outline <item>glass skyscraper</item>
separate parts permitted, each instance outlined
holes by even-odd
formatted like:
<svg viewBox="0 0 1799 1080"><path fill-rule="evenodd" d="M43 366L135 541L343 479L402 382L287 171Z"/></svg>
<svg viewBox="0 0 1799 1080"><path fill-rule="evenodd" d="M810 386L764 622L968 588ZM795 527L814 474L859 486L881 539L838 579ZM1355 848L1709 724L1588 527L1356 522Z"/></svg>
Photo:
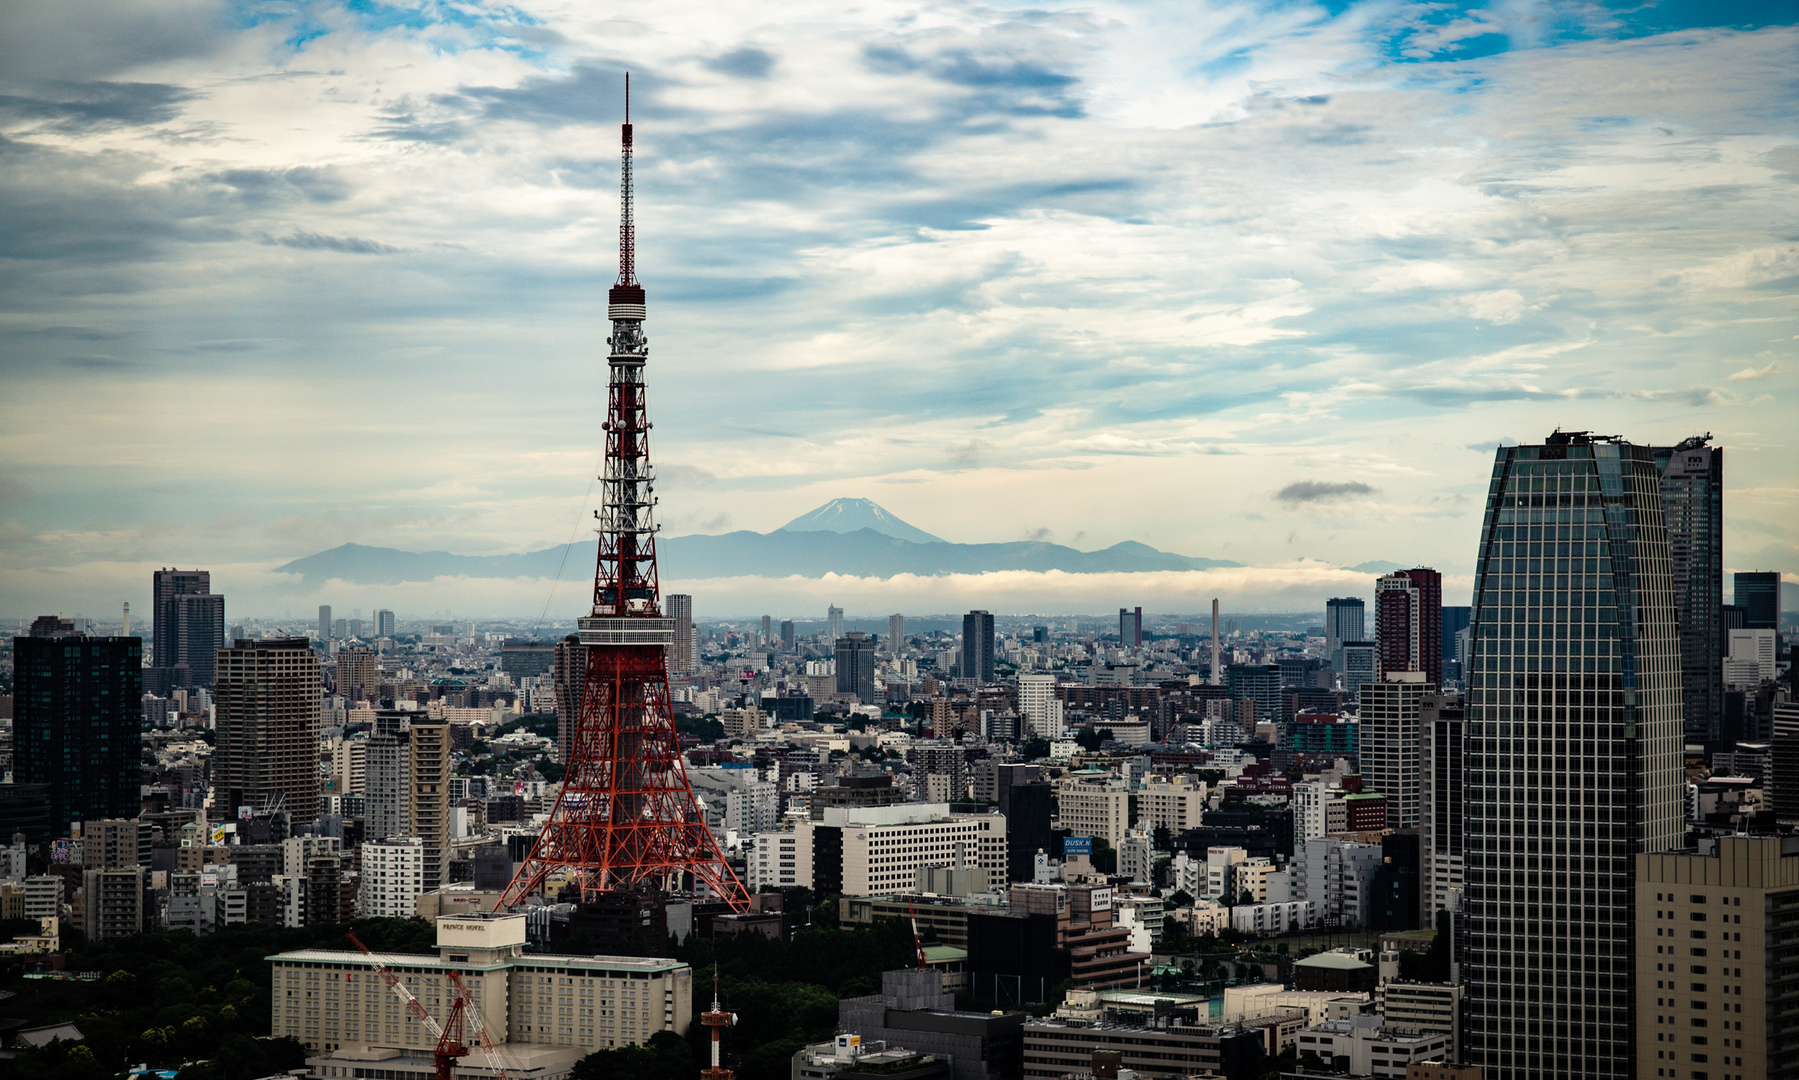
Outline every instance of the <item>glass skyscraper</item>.
<svg viewBox="0 0 1799 1080"><path fill-rule="evenodd" d="M1778 629L1781 603L1781 574L1771 571L1735 572L1733 582L1733 604L1743 610L1743 627L1750 629Z"/></svg>
<svg viewBox="0 0 1799 1080"><path fill-rule="evenodd" d="M1638 1076L1634 1042L1634 855L1683 845L1680 652L1667 532L1652 449L1609 438L1558 432L1542 446L1501 447L1493 470L1478 555L1465 731L1468 1054L1490 1080L1624 1080Z"/></svg>
<svg viewBox="0 0 1799 1080"><path fill-rule="evenodd" d="M1722 483L1723 449L1708 446L1709 436L1699 436L1653 451L1660 478L1660 488L1670 547L1672 577L1681 643L1685 737L1689 743L1718 741L1723 713L1722 526Z"/></svg>

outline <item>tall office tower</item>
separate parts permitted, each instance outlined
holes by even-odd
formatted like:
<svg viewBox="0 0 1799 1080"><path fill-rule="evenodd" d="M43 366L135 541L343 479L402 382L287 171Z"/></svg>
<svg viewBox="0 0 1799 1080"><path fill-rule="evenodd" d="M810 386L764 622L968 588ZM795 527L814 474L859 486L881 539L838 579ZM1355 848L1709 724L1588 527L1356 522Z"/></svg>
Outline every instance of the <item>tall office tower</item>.
<svg viewBox="0 0 1799 1080"><path fill-rule="evenodd" d="M1345 642L1359 642L1365 640L1365 602L1359 598L1333 598L1327 600L1324 626L1326 641L1326 653L1336 671L1340 673L1344 670L1341 661L1340 650Z"/></svg>
<svg viewBox="0 0 1799 1080"><path fill-rule="evenodd" d="M1133 609L1119 608L1119 631L1121 648L1139 648L1142 643L1142 607Z"/></svg>
<svg viewBox="0 0 1799 1080"><path fill-rule="evenodd" d="M993 615L984 610L974 610L964 615L961 651L961 676L983 684L993 682L995 678L994 629Z"/></svg>
<svg viewBox="0 0 1799 1080"><path fill-rule="evenodd" d="M1675 446L1653 448L1669 543L1676 609L1680 633L1685 740L1693 744L1718 741L1723 713L1722 564L1722 449L1709 446L1710 435L1688 438Z"/></svg>
<svg viewBox="0 0 1799 1080"><path fill-rule="evenodd" d="M888 620L888 651L890 656L897 659L903 655L905 644L905 620L903 614L891 614Z"/></svg>
<svg viewBox="0 0 1799 1080"><path fill-rule="evenodd" d="M216 694L216 744L211 761L215 808L220 815L233 816L245 805L259 811L278 802L296 828L312 823L320 814L319 744L321 721L321 666L316 652L305 638L261 639L218 651L218 686Z"/></svg>
<svg viewBox="0 0 1799 1080"><path fill-rule="evenodd" d="M350 638L360 640L365 638L363 620L359 617L349 619L348 628Z"/></svg>
<svg viewBox="0 0 1799 1080"><path fill-rule="evenodd" d="M783 620L780 629L781 647L783 652L791 654L795 652L797 644L795 629L792 620Z"/></svg>
<svg viewBox="0 0 1799 1080"><path fill-rule="evenodd" d="M1557 432L1543 445L1498 448L1478 552L1466 723L1466 884L1469 1053L1489 1080L1621 1080L1638 1076L1634 1042L1634 856L1679 848L1683 844L1679 647L1667 535L1651 449L1606 437Z"/></svg>
<svg viewBox="0 0 1799 1080"><path fill-rule="evenodd" d="M1221 685L1223 678L1221 659L1220 614L1220 601L1215 597L1212 602L1212 613L1210 647L1210 662L1209 681L1211 685Z"/></svg>
<svg viewBox="0 0 1799 1080"><path fill-rule="evenodd" d="M377 638L384 637L392 638L396 630L396 622L395 613L388 609L378 609L373 612L374 634Z"/></svg>
<svg viewBox="0 0 1799 1080"><path fill-rule="evenodd" d="M374 652L365 646L350 646L339 650L336 656L336 693L351 702L375 699L379 693L379 676Z"/></svg>
<svg viewBox="0 0 1799 1080"><path fill-rule="evenodd" d="M224 597L210 592L210 572L201 570L183 571L167 568L153 572L153 667L158 670L150 678L155 692L164 693L173 688L199 687L214 688L216 651L225 645Z"/></svg>
<svg viewBox="0 0 1799 1080"><path fill-rule="evenodd" d="M321 647L328 647L332 634L332 607L328 605L320 605L318 609L318 637Z"/></svg>
<svg viewBox="0 0 1799 1080"><path fill-rule="evenodd" d="M571 759L574 733L582 701L587 663L586 648L580 642L579 635L571 634L555 645L554 680L558 726L557 752L556 761L566 765Z"/></svg>
<svg viewBox="0 0 1799 1080"><path fill-rule="evenodd" d="M1426 682L1422 672L1391 672L1386 678L1363 685L1360 693L1358 746L1364 790L1386 795L1388 829L1414 829L1420 827L1421 797L1420 709L1424 695L1436 693L1439 688Z"/></svg>
<svg viewBox="0 0 1799 1080"><path fill-rule="evenodd" d="M827 639L834 642L843 635L843 609L830 605L827 611Z"/></svg>
<svg viewBox="0 0 1799 1080"><path fill-rule="evenodd" d="M1743 609L1743 627L1749 629L1771 629L1778 630L1781 600L1781 576L1778 571L1735 572L1733 584L1733 604Z"/></svg>
<svg viewBox="0 0 1799 1080"><path fill-rule="evenodd" d="M835 669L838 694L854 694L862 705L875 703L875 682L874 678L876 641L863 632L851 632L835 642Z"/></svg>
<svg viewBox="0 0 1799 1080"><path fill-rule="evenodd" d="M670 594L667 598L668 617L674 622L674 638L668 654L670 672L676 674L689 674L697 667L697 655L693 621L692 596L687 594Z"/></svg>
<svg viewBox="0 0 1799 1080"><path fill-rule="evenodd" d="M98 637L58 632L53 635L14 638L13 761L15 784L46 785L48 831L55 837L68 836L70 822L137 817L140 809L139 733L143 694L142 642L138 638Z"/></svg>
<svg viewBox="0 0 1799 1080"><path fill-rule="evenodd" d="M1799 994L1790 975L1799 959L1799 943L1790 930L1799 911L1799 837L1720 836L1709 850L1637 856L1636 1002L1638 1075L1648 1078L1653 1060L1656 1076L1726 1080L1799 1079Z"/></svg>
<svg viewBox="0 0 1799 1080"><path fill-rule="evenodd" d="M1464 883L1464 813L1463 752L1464 708L1460 695L1427 694L1419 701L1419 787L1424 868L1423 908L1427 925L1436 926L1435 916L1440 911L1461 912Z"/></svg>
<svg viewBox="0 0 1799 1080"><path fill-rule="evenodd" d="M765 615L761 617L760 639L759 644L766 647L772 644L772 623L771 616Z"/></svg>
<svg viewBox="0 0 1799 1080"><path fill-rule="evenodd" d="M1398 672L1415 671L1424 673L1426 681L1434 688L1442 686L1442 627L1441 574L1433 569L1418 568L1385 575L1378 579L1376 589L1376 640L1379 651L1378 674L1383 678Z"/></svg>
<svg viewBox="0 0 1799 1080"><path fill-rule="evenodd" d="M415 717L410 720L410 798L412 819L409 835L419 837L424 843L424 888L428 891L446 884L451 835L449 784L451 773L451 741L448 721Z"/></svg>
<svg viewBox="0 0 1799 1080"><path fill-rule="evenodd" d="M1472 608L1468 606L1446 606L1441 609L1442 622L1441 653L1445 684L1462 682L1466 676L1457 659L1456 635L1467 627L1471 617Z"/></svg>

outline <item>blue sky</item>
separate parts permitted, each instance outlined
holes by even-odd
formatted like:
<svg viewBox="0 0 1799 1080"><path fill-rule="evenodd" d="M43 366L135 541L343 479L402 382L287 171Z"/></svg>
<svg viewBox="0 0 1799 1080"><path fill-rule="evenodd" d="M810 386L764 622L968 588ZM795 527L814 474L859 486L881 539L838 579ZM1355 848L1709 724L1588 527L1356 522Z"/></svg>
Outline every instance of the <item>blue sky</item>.
<svg viewBox="0 0 1799 1080"><path fill-rule="evenodd" d="M336 606L499 615L541 608L543 582L444 582L401 589L302 588L269 568L344 541L475 554L540 549L570 536L597 457L604 400L603 291L614 273L621 73L632 70L639 153L640 271L650 295L651 393L666 531L767 530L835 496L867 496L929 532L963 542L1045 537L1088 549L1125 540L1252 565L1234 578L1142 583L1054 579L690 583L702 612L809 611L831 601L872 610L1103 610L1125 603L1198 611L1216 590L1240 609L1291 610L1360 586L1342 567L1376 559L1438 566L1466 589L1492 447L1566 426L1659 442L1710 431L1727 450L1727 567L1799 570L1799 483L1792 420L1799 334L1799 4L875 3L857 5L182 2L5 4L0 77L0 617L106 612L143 597L154 565L209 565L246 615Z"/></svg>

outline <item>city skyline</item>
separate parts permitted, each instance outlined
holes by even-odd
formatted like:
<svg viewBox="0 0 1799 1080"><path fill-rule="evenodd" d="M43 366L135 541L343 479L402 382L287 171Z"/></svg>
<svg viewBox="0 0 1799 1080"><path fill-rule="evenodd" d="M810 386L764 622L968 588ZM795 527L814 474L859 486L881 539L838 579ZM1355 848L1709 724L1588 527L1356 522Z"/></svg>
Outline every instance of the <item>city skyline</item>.
<svg viewBox="0 0 1799 1080"><path fill-rule="evenodd" d="M19 15L6 46L4 137L20 150L3 205L29 259L8 272L6 465L0 492L0 616L115 611L154 565L208 565L239 612L304 611L343 595L268 582L272 566L344 542L477 554L541 549L572 534L599 450L603 393L595 371L615 209L609 139L625 57L637 71L646 278L659 283L657 450L670 535L772 527L833 497L869 496L924 531L969 543L1044 538L1089 550L1128 540L1248 567L1106 580L1038 573L850 582L787 607L1105 611L1144 595L1225 599L1240 610L1308 610L1363 578L1342 568L1379 560L1442 569L1447 599L1468 591L1484 477L1495 446L1585 427L1660 446L1709 430L1725 449L1725 571L1792 567L1799 506L1778 399L1792 391L1792 100L1780 75L1793 27L1657 24L1666 14L1468 8L1430 16L1395 8L1058 8L1030 15L954 6L919 24L902 8L783 13L781 23L667 8L625 34L574 9L438 14L332 8L239 20L202 5L99 19L44 8ZM466 581L374 596L369 607L522 615L543 605L547 582ZM771 609L780 581L670 582L715 611Z"/></svg>

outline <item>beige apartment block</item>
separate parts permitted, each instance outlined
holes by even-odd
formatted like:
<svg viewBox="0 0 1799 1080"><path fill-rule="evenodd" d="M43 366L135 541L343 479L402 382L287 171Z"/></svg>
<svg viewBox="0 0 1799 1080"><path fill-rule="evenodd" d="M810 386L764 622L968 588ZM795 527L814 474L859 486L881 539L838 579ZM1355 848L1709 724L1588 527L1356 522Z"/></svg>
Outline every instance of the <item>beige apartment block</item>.
<svg viewBox="0 0 1799 1080"><path fill-rule="evenodd" d="M1710 852L1637 855L1637 1077L1664 1080L1769 1080L1799 1076L1792 1054L1772 1051L1799 1036L1799 984L1787 974L1799 957L1799 837L1721 837Z"/></svg>

